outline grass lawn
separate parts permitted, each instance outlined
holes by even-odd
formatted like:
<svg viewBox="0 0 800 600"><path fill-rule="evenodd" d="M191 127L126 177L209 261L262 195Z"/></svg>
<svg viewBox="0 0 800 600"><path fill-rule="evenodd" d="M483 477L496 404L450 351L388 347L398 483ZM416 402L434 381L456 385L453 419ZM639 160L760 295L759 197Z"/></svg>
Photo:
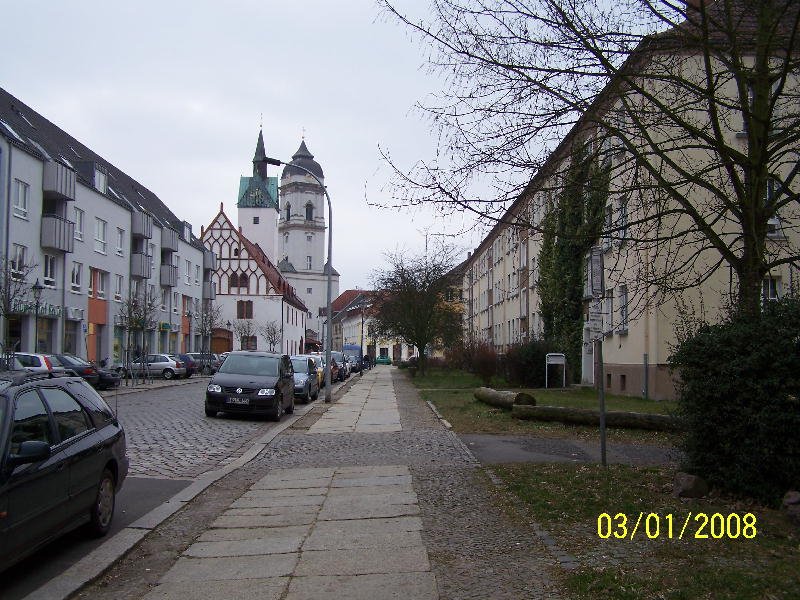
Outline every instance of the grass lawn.
<svg viewBox="0 0 800 600"><path fill-rule="evenodd" d="M513 418L510 412L484 404L474 399L473 390L481 385L480 379L471 374L453 370L433 370L424 377L418 376L412 380L424 399L432 402L458 433L504 433L515 434L534 433L541 436L560 437L577 437L583 439L594 439L600 437L597 428L562 424L554 422L525 421ZM529 390L536 398L538 404L543 405L589 408L599 408L596 390L584 388L570 388L568 389ZM666 414L674 409L674 403L649 401L638 398L611 395L606 397L606 409ZM674 445L677 439L675 433L608 428L607 433L608 441L625 442L637 442L664 445ZM497 380L492 383L498 389L511 389L505 381Z"/></svg>
<svg viewBox="0 0 800 600"><path fill-rule="evenodd" d="M546 529L561 547L577 558L582 567L573 571L562 571L566 597L582 599L746 599L760 600L800 598L800 530L791 526L780 512L756 504L720 497L698 500L682 500L671 497L672 470L663 468L644 468L616 465L604 469L598 465L555 464L551 465L519 464L492 468L507 485L507 501ZM710 523L701 531L702 518L689 520L683 539L678 539L689 511L694 515L737 514L741 519L748 512L755 516L755 531L748 529L751 539L745 539L742 528L737 539L730 539L726 529L711 529ZM609 513L614 533L619 533L617 513L625 513L629 518L626 537L602 539L598 534L598 516L602 513ZM649 512L658 515L659 530L656 536L655 517L650 517L650 540L645 523ZM632 541L630 536L640 512L644 512L644 517ZM670 540L667 517L673 515L672 536ZM609 534L604 520L602 534ZM703 539L696 537L696 533L708 535ZM734 531L736 519L730 520Z"/></svg>

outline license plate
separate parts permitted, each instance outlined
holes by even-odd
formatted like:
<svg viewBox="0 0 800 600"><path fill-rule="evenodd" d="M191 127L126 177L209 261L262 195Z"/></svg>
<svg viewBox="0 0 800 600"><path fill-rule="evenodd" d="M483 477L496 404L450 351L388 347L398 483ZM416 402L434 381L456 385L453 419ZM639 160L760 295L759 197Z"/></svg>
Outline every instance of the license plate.
<svg viewBox="0 0 800 600"><path fill-rule="evenodd" d="M249 404L249 399L247 398L243 398L229 397L226 401L227 403L244 405Z"/></svg>

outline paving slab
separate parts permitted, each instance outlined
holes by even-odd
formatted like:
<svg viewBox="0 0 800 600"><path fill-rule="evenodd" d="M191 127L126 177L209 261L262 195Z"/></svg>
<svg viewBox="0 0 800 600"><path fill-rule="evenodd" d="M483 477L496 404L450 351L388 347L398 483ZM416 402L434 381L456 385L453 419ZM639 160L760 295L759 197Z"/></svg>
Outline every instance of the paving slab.
<svg viewBox="0 0 800 600"><path fill-rule="evenodd" d="M319 514L319 520L362 520L380 518L385 518L407 516L411 516L420 514L420 507L416 504L395 504L365 503L361 505L344 504L337 506L325 506ZM375 498L377 496L368 496L363 499Z"/></svg>
<svg viewBox="0 0 800 600"><path fill-rule="evenodd" d="M271 495L265 495L249 494L241 497L230 506L233 508L245 508L272 507L275 509L285 509L295 507L306 507L321 506L325 499L325 495L314 495L302 497L293 496L283 497L275 497Z"/></svg>
<svg viewBox="0 0 800 600"><path fill-rule="evenodd" d="M232 600L280 600L289 582L288 576L264 579L249 579L241 581L204 581L201 586L193 582L173 582L160 584L144 596L143 600Z"/></svg>
<svg viewBox="0 0 800 600"><path fill-rule="evenodd" d="M261 556L255 556L220 558L180 558L163 577L161 582L165 583L174 582L197 582L229 580L258 579L287 576L293 573L298 561L299 553L271 555L267 560Z"/></svg>
<svg viewBox="0 0 800 600"><path fill-rule="evenodd" d="M343 534L355 534L359 533L372 534L376 534L409 531L420 531L424 528L420 517L406 516L407 517L382 518L355 520L329 521L321 521L316 524L314 528L314 533L340 532Z"/></svg>
<svg viewBox="0 0 800 600"><path fill-rule="evenodd" d="M408 484L394 484L390 485L360 486L331 488L328 494L328 499L344 497L376 495L392 494L413 493L414 491L413 486Z"/></svg>
<svg viewBox="0 0 800 600"><path fill-rule="evenodd" d="M317 513L293 513L288 514L272 515L254 515L248 516L222 515L215 520L211 527L220 528L239 528L280 527L287 526L308 525L314 522Z"/></svg>
<svg viewBox="0 0 800 600"><path fill-rule="evenodd" d="M260 481L253 485L252 489L269 489L273 490L282 489L301 489L327 487L330 482L330 478L325 478L303 479L267 479Z"/></svg>
<svg viewBox="0 0 800 600"><path fill-rule="evenodd" d="M301 546L304 540L305 535L298 535L291 537L266 537L227 541L205 541L195 542L184 552L184 556L199 558L218 557L236 557L262 555L283 554L299 552Z"/></svg>
<svg viewBox="0 0 800 600"><path fill-rule="evenodd" d="M411 475L394 475L390 476L372 476L344 478L334 478L331 485L333 487L372 486L388 485L403 484L410 485L412 481Z"/></svg>
<svg viewBox="0 0 800 600"><path fill-rule="evenodd" d="M327 533L317 530L309 536L303 544L303 551L316 550L328 550L385 547L389 548L420 547L424 545L420 531L405 531L386 533L344 533L340 531Z"/></svg>
<svg viewBox="0 0 800 600"><path fill-rule="evenodd" d="M267 537L276 538L282 538L305 537L311 532L311 525L305 525L301 526L273 527L237 528L224 528L210 529L204 532L197 540L204 542L230 541L263 538Z"/></svg>
<svg viewBox="0 0 800 600"><path fill-rule="evenodd" d="M340 478L357 477L365 475L379 476L410 475L409 467L405 465L385 465L383 466L352 466L340 467L335 470L335 477Z"/></svg>
<svg viewBox="0 0 800 600"><path fill-rule="evenodd" d="M322 597L326 600L437 600L439 596L434 576L430 573L395 573L349 576L320 576L296 577L292 579L285 600L318 600Z"/></svg>
<svg viewBox="0 0 800 600"><path fill-rule="evenodd" d="M391 573L425 572L430 570L430 564L424 546L400 548L367 548L314 551L304 551L301 556L294 572L296 576L313 575L349 575Z"/></svg>

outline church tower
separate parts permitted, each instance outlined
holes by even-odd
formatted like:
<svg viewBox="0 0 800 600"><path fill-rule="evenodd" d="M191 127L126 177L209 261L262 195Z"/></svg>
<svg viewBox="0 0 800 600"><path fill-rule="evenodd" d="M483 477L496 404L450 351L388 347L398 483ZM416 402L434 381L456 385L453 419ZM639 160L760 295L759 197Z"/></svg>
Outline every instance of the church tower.
<svg viewBox="0 0 800 600"><path fill-rule="evenodd" d="M264 145L263 133L260 129L254 156L252 177L241 177L237 205L237 220L242 232L246 238L259 245L269 259L275 262L280 259L278 241L278 182L277 177L267 177L267 166L262 160L266 157Z"/></svg>
<svg viewBox="0 0 800 600"><path fill-rule="evenodd" d="M284 277L292 284L310 311L309 325L315 324L321 329L320 309L326 306L327 271L325 265L326 233L325 211L326 207L323 187L303 169L310 171L324 184L324 174L321 167L302 140L290 163L284 167L280 182L280 212L278 222L279 268ZM334 269L333 274L332 297L338 297L339 275Z"/></svg>

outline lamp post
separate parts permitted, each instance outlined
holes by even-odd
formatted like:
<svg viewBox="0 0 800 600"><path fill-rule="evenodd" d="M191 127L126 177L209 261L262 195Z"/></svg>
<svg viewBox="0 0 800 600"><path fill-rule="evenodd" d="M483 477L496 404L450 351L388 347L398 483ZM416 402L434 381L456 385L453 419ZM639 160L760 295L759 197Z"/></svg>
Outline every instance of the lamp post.
<svg viewBox="0 0 800 600"><path fill-rule="evenodd" d="M324 186L322 182L314 173L302 166L285 162L274 158L266 157L260 162L278 167L282 165L291 166L300 170L306 173L310 176L319 184L323 191L327 201L328 207L328 230L327 263L326 261L327 273L326 312L327 324L327 332L325 346L326 358L325 381L325 403L331 403L331 379L330 370L331 360L332 326L331 312L332 292L332 209L331 200L326 187Z"/></svg>
<svg viewBox="0 0 800 600"><path fill-rule="evenodd" d="M361 364L359 372L359 376L363 378L364 368L364 314L365 298L363 296L360 304L361 312L361 339L360 343L361 351Z"/></svg>
<svg viewBox="0 0 800 600"><path fill-rule="evenodd" d="M38 325L39 314L41 295L44 288L37 278L32 288L35 305L35 323L34 348L34 352L38 352Z"/></svg>

